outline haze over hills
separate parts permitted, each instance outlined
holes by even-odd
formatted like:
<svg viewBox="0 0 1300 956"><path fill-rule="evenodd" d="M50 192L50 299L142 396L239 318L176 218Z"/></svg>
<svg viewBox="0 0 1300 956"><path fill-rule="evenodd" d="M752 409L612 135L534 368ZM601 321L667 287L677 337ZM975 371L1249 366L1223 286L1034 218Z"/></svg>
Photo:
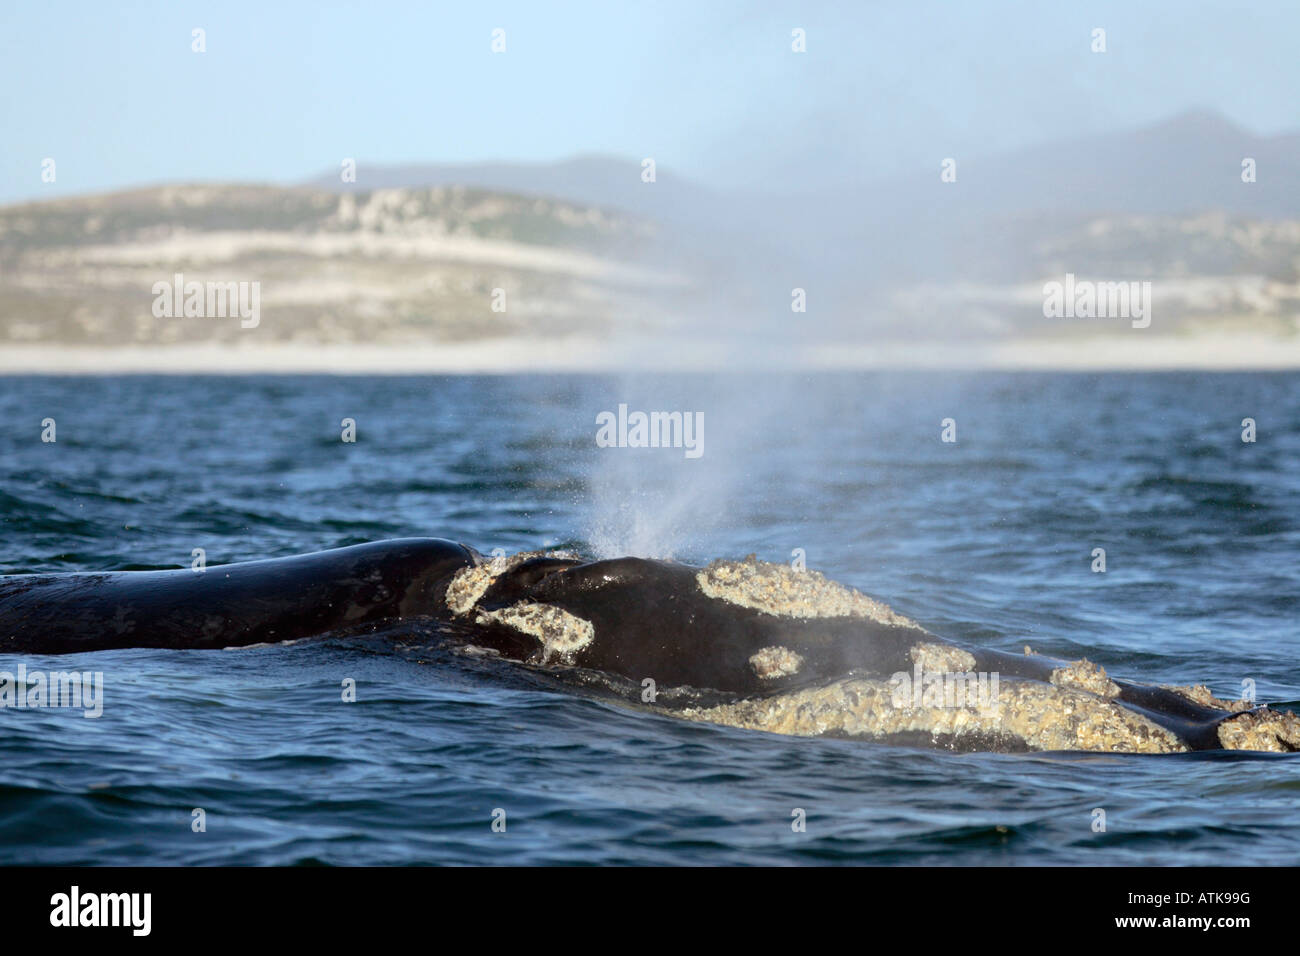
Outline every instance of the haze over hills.
<svg viewBox="0 0 1300 956"><path fill-rule="evenodd" d="M279 343L417 348L506 341L608 343L658 340L678 355L692 344L766 342L778 356L816 347L839 355L885 342L908 342L923 352L942 343L1028 342L1131 337L1263 336L1295 343L1300 320L1300 133L1260 138L1211 113L1195 111L1153 126L984 157L956 157L956 182L941 181L940 166L860 187L832 189L816 182L817 157L809 156L807 182L761 194L706 187L658 167L654 183L642 182L640 160L589 156L559 162L371 167L359 158L355 185L330 172L304 186L176 185L0 208L0 342L62 346L225 342L247 350ZM1155 320L1139 333L1123 322L1045 318L1043 285L1068 273L1103 282L1150 281ZM255 281L261 286L263 318L254 331L214 319L158 318L151 310L151 287L179 272L196 281ZM805 290L807 312L791 312L793 290ZM1256 182L1242 182L1244 158L1255 160Z"/></svg>
<svg viewBox="0 0 1300 956"><path fill-rule="evenodd" d="M932 167L853 188L829 189L819 183L817 156L809 155L805 182L776 184L764 194L701 185L659 168L656 183L642 183L640 159L590 156L539 164L485 163L359 167L359 183L344 184L336 172L314 178L311 185L335 191L458 184L493 190L561 197L577 203L619 208L662 223L689 257L701 249L726 249L760 276L782 273L802 277L826 291L852 299L868 287L875 296L903 281L1012 281L1025 278L1045 247L1059 247L1063 238L1097 221L1133 223L1168 233L1171 220L1219 212L1227 222L1300 219L1300 132L1262 138L1210 111L1192 111L1150 126L986 156L956 157L956 182L941 182L939 156ZM1255 159L1256 182L1242 182L1242 161Z"/></svg>
<svg viewBox="0 0 1300 956"><path fill-rule="evenodd" d="M1210 211L1262 218L1300 217L1300 132L1260 138L1216 114L1197 110L1148 127L1040 145L987 157L958 158L962 208L967 214L1020 216L1029 214L1086 215L1111 214L1150 215L1193 215ZM891 180L865 192L912 199L926 192L937 178L937 169ZM1242 162L1247 156L1256 160L1257 182L1242 183Z"/></svg>
<svg viewBox="0 0 1300 956"><path fill-rule="evenodd" d="M1300 131L1261 138L1211 111L1190 111L1151 126L1035 146L1010 152L972 157L956 156L962 189L956 198L964 212L1013 216L1035 213L1082 214L1109 213L1187 215L1213 211L1263 218L1300 218ZM641 159L586 155L548 163L484 163L372 165L360 161L357 183L343 183L337 170L315 176L305 185L337 191L456 185L520 194L559 197L579 203L617 208L655 218L715 211L760 201L819 203L842 208L846 196L841 188L830 193L818 183L817 157L810 155L805 182L778 184L764 194L700 185L660 166L654 185L641 182ZM905 209L939 184L939 156L932 167L866 184L852 194L853 204L885 211ZM1250 189L1241 189L1242 159L1255 158L1259 174Z"/></svg>

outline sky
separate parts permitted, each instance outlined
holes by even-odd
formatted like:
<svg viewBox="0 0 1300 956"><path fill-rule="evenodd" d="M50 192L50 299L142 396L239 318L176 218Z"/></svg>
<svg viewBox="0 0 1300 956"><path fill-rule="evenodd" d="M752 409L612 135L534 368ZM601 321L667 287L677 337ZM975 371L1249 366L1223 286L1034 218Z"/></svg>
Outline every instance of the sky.
<svg viewBox="0 0 1300 956"><path fill-rule="evenodd" d="M811 181L846 183L890 176L944 156L990 154L1021 146L1144 125L1190 109L1213 109L1252 132L1267 135L1300 128L1300 5L1293 0L1101 2L931 2L781 3L685 2L241 3L21 3L3 0L0 14L0 204L164 182L221 181L299 182L354 158L358 165L492 160L545 161L592 153L655 159L659 167L719 188L799 190ZM1092 53L1092 30L1106 30L1106 53ZM806 31L806 53L790 50L795 28ZM42 162L55 159L55 182L42 182ZM206 52L193 52L195 28L205 31ZM504 30L505 52L492 52L494 29Z"/></svg>

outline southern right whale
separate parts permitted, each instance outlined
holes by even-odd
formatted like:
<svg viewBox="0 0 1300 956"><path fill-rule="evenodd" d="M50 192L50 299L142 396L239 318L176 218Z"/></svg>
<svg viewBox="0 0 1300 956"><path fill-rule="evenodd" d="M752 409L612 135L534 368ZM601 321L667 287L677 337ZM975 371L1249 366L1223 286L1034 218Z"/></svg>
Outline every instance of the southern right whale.
<svg viewBox="0 0 1300 956"><path fill-rule="evenodd" d="M963 750L1173 753L1197 750L1300 751L1300 717L1289 711L1215 698L1205 687L1160 686L1113 678L1090 661L1061 661L1031 653L1015 654L944 640L880 602L818 574L755 560L714 562L706 567L638 558L586 561L574 555L531 552L488 560L468 546L441 539L399 539L310 554L190 570L0 576L0 653L60 653L134 647L214 649L423 623L451 647L686 719L796 735L822 735Z"/></svg>

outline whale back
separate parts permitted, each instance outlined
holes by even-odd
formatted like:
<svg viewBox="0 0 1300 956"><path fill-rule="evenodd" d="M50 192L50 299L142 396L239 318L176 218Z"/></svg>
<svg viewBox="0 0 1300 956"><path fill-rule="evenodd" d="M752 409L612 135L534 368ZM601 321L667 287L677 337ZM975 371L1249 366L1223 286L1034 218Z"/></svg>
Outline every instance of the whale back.
<svg viewBox="0 0 1300 956"><path fill-rule="evenodd" d="M416 538L365 544L305 555L179 570L17 575L0 578L0 651L12 652L64 653L129 647L218 648L294 640L367 624L445 614L444 587L456 570L474 565L478 555L464 546L444 539Z"/></svg>

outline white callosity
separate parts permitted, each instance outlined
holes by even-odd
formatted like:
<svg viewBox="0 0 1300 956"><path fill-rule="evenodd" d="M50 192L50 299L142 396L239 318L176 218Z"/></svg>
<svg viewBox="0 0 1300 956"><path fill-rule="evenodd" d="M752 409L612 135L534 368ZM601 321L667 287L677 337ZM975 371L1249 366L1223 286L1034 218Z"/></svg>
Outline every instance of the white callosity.
<svg viewBox="0 0 1300 956"><path fill-rule="evenodd" d="M548 663L552 657L566 658L590 644L594 639L594 628L591 622L553 605L537 603L523 603L493 611L480 611L475 619L478 624L497 623L536 638L542 646L542 663Z"/></svg>
<svg viewBox="0 0 1300 956"><path fill-rule="evenodd" d="M1254 709L1255 704L1245 700L1228 700L1214 697L1208 686L1202 684L1189 686L1159 685L1164 689L1172 691L1198 704L1216 709L1235 712Z"/></svg>
<svg viewBox="0 0 1300 956"><path fill-rule="evenodd" d="M915 645L909 652L910 659L925 672L964 672L973 671L976 666L976 659L968 652L952 645L928 642Z"/></svg>
<svg viewBox="0 0 1300 956"><path fill-rule="evenodd" d="M744 561L715 561L697 573L696 580L702 592L708 597L776 616L806 619L821 618L860 617L884 624L920 628L915 622L896 613L885 604L831 580L814 571L797 571L785 565L758 561L752 557Z"/></svg>
<svg viewBox="0 0 1300 956"><path fill-rule="evenodd" d="M1110 680L1102 667L1084 658L1069 664L1065 667L1054 669L1050 676L1050 682L1055 685L1084 691L1108 698L1119 697L1120 687Z"/></svg>
<svg viewBox="0 0 1300 956"><path fill-rule="evenodd" d="M781 646L764 647L749 658L749 662L758 677L765 680L770 680L793 675L798 672L803 663L803 658L791 649Z"/></svg>
<svg viewBox="0 0 1300 956"><path fill-rule="evenodd" d="M1029 750L1074 750L1108 752L1169 753L1187 751L1187 746L1174 734L1142 716L1097 695L1040 682L1003 681L991 707L980 707L974 701L958 706L900 704L890 682L851 677L814 688L706 708L689 708L681 714L689 719L797 736L830 735L881 739L892 735L921 732L937 739L950 738L959 749L961 739L997 737L1018 742Z"/></svg>
<svg viewBox="0 0 1300 956"><path fill-rule="evenodd" d="M1300 749L1300 716L1292 712L1263 709L1257 711L1244 712L1223 721L1218 727L1218 737L1224 749L1278 752L1294 752Z"/></svg>

